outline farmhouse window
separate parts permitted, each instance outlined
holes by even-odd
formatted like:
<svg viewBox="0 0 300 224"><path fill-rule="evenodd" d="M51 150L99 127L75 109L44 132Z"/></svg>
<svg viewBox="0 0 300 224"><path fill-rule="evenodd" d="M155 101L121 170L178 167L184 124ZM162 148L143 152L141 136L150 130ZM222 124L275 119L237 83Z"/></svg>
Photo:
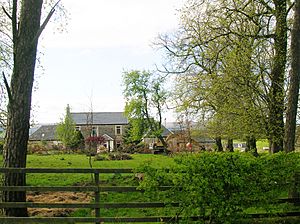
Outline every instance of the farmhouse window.
<svg viewBox="0 0 300 224"><path fill-rule="evenodd" d="M91 136L94 136L92 137L97 136L97 127L92 127Z"/></svg>
<svg viewBox="0 0 300 224"><path fill-rule="evenodd" d="M115 127L115 134L117 135L121 135L122 133L122 126L118 125L116 126Z"/></svg>

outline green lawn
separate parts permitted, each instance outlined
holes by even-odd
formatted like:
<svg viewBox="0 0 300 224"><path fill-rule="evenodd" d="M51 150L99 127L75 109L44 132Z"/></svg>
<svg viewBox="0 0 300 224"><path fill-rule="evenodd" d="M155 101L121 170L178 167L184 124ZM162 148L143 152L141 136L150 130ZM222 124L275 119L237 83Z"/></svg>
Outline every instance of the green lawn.
<svg viewBox="0 0 300 224"><path fill-rule="evenodd" d="M89 168L89 157L81 154L61 154L57 155L27 155L27 168ZM167 167L173 163L173 158L164 155L142 154L132 154L133 160L109 161L94 161L92 156L92 168L136 168L143 164L151 162L154 166L161 167ZM83 184L91 182L91 174L27 174L27 184L35 186L68 186L76 184ZM118 216L124 216L139 217L160 214L164 215L171 214L169 208L155 209L101 209L101 215L105 217L109 216L113 217ZM138 192L118 193L114 192L102 192L100 197L101 199L101 203L108 202L131 202L146 201L148 200L142 193ZM104 174L100 176L100 181L106 185L115 185L126 186L138 185L138 182L132 174ZM77 209L71 216L93 216L91 209ZM0 161L2 162L2 157Z"/></svg>
<svg viewBox="0 0 300 224"><path fill-rule="evenodd" d="M27 155L27 167L30 168L89 168L89 157L85 155L81 154L61 154L57 155ZM92 156L92 168L136 168L141 165L150 162L155 166L160 167L167 166L173 163L173 159L167 156L162 155L144 154L134 154L132 160L108 161L94 161ZM91 174L27 174L27 184L35 186L70 186L70 185L86 183L91 181ZM101 180L113 179L115 175L102 174L100 177ZM1 161L2 163L2 156ZM131 177L132 180L132 174Z"/></svg>
<svg viewBox="0 0 300 224"><path fill-rule="evenodd" d="M27 156L27 167L30 168L36 168L34 167L43 168L89 168L89 157L83 154L64 154L46 155L42 155L32 154ZM173 159L167 156L162 155L146 154L132 154L133 160L109 161L94 161L92 156L92 164L93 168L135 168L144 163L151 162L159 167L167 166L172 164ZM2 163L3 159L0 155L0 163Z"/></svg>
<svg viewBox="0 0 300 224"><path fill-rule="evenodd" d="M57 155L27 155L27 167L30 168L89 168L89 157L85 155L81 154L61 154ZM108 161L94 161L92 156L92 168L136 168L141 165L150 162L155 166L160 167L168 166L173 163L173 159L167 156L162 155L144 154L134 154L132 160ZM37 185L64 186L78 184L87 182L91 181L91 174L27 174L27 184L32 185L39 186ZM99 178L103 180L110 179L114 178L114 175L103 174Z"/></svg>
<svg viewBox="0 0 300 224"><path fill-rule="evenodd" d="M89 168L89 157L85 155L81 154L62 154L58 155L27 155L27 167L56 168L54 167L65 168ZM144 163L151 161L155 165L159 166L159 167L171 164L173 159L169 157L163 155L143 154L132 154L133 160L109 161L94 161L92 156L92 164L93 168L135 168Z"/></svg>

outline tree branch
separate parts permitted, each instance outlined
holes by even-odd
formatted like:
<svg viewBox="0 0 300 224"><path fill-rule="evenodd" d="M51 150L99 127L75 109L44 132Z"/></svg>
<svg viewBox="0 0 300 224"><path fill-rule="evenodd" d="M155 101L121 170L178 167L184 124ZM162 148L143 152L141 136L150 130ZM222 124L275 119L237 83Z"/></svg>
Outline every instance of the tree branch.
<svg viewBox="0 0 300 224"><path fill-rule="evenodd" d="M8 95L9 101L13 100L12 99L11 89L10 88L8 82L4 73L3 71L2 74L4 82Z"/></svg>
<svg viewBox="0 0 300 224"><path fill-rule="evenodd" d="M55 7L58 5L61 0L59 0L51 9L49 13L44 21L40 27L33 40L32 43L35 43L38 39L48 23L55 11Z"/></svg>
<svg viewBox="0 0 300 224"><path fill-rule="evenodd" d="M4 7L3 5L2 8L4 12L9 18L11 20L12 20L12 16L8 13Z"/></svg>
<svg viewBox="0 0 300 224"><path fill-rule="evenodd" d="M295 3L294 1L289 7L287 10L287 16L293 7L294 7Z"/></svg>
<svg viewBox="0 0 300 224"><path fill-rule="evenodd" d="M18 27L16 26L18 26L17 17L17 0L14 0L13 3L13 7L12 16L11 21L12 19L12 25L13 41L14 45L16 44L17 38Z"/></svg>

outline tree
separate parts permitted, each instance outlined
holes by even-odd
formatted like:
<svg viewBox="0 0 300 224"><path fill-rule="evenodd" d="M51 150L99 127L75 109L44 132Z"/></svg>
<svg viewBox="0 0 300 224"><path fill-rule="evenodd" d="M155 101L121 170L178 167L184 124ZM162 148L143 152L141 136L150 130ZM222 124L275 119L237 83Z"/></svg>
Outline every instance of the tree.
<svg viewBox="0 0 300 224"><path fill-rule="evenodd" d="M105 138L102 136L88 136L85 140L85 142L89 145L90 149L93 149L93 151L90 150L89 154L90 154L91 157L91 154L96 154L97 152L97 147L102 144L105 143Z"/></svg>
<svg viewBox="0 0 300 224"><path fill-rule="evenodd" d="M261 134L266 134L270 142L272 152L282 151L283 131L284 87L287 52L287 17L291 7L290 2L282 0L264 1L265 0L251 1L232 0L202 1L192 0L181 10L182 25L181 29L173 35L160 37L159 45L165 49L173 67L165 67L166 72L186 75L197 80L197 85L190 90L194 92L187 99L192 103L196 110L208 112L208 117L214 119L214 123L222 125L222 132L226 135L233 134L238 120L244 130L240 134L247 138L252 136L256 138L258 133L254 130L264 130ZM265 128L257 128L256 124L263 124ZM248 121L240 123L244 120Z"/></svg>
<svg viewBox="0 0 300 224"><path fill-rule="evenodd" d="M144 131L143 135L153 136L158 138L161 142L165 148L167 148L167 144L162 136L162 117L163 107L165 103L166 99L166 93L163 88L163 80L160 78L156 78L150 72L133 70L129 72L124 72L123 79L124 91L123 91L126 102L125 110L125 114L132 126L132 133L136 136L132 136L133 140L141 136L141 132L140 134L142 123L147 129L142 130Z"/></svg>
<svg viewBox="0 0 300 224"><path fill-rule="evenodd" d="M62 141L62 142L67 149L71 149L75 144L76 146L77 136L78 136L75 129L75 125L76 125L73 119L72 118L69 105L67 105L66 109L66 113L64 119L57 125L56 134L59 140Z"/></svg>
<svg viewBox="0 0 300 224"><path fill-rule="evenodd" d="M56 4L51 10L44 22L40 24L43 2L42 0L25 0L21 1L13 0L12 4L11 14L7 9L3 8L9 19L12 33L11 38L13 45L13 70L10 82L10 86L3 72L8 98L8 105L7 124L4 148L4 167L26 167L27 146L29 133L29 126L31 103L32 89L34 78L38 40L41 34L54 12ZM26 186L26 181L25 174L17 174L9 173L4 175L4 186ZM9 202L26 201L26 192L3 192L3 202ZM9 208L4 211L9 216L27 216L27 209L23 208Z"/></svg>
<svg viewBox="0 0 300 224"><path fill-rule="evenodd" d="M291 33L291 61L290 80L290 84L288 94L288 99L286 116L285 135L285 148L284 146L286 152L290 152L295 150L295 140L296 124L296 120L298 104L299 93L300 71L300 38L299 40L300 32L300 1L295 1L294 12L294 16L293 27Z"/></svg>
<svg viewBox="0 0 300 224"><path fill-rule="evenodd" d="M132 118L127 128L126 129L124 136L123 134L123 139L125 144L137 144L141 142L143 137L144 137L144 132L145 134L147 129L148 131L147 125L144 119L138 118Z"/></svg>
<svg viewBox="0 0 300 224"><path fill-rule="evenodd" d="M285 72L287 57L287 0L273 0L274 8L269 6L270 10L274 10L276 20L275 31L273 35L274 47L275 52L272 61L272 66L270 78L271 84L269 94L270 94L269 107L269 132L270 148L271 152L275 153L283 150L284 128L284 122L283 118L284 114L284 90Z"/></svg>

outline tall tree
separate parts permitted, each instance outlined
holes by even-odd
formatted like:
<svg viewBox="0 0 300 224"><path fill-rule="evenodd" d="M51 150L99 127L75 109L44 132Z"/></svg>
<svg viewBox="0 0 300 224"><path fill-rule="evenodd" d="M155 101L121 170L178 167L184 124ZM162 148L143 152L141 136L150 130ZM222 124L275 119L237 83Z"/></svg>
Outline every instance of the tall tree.
<svg viewBox="0 0 300 224"><path fill-rule="evenodd" d="M272 67L270 79L271 80L269 107L269 132L270 148L271 152L275 153L283 150L284 130L284 122L283 118L284 108L284 82L286 78L285 73L287 57L287 0L275 0L273 1L275 8L271 8L271 5L269 10L274 10L276 20L275 31L273 39L274 43L274 49L275 53L272 62Z"/></svg>
<svg viewBox="0 0 300 224"><path fill-rule="evenodd" d="M6 86L8 94L8 105L7 126L4 147L4 167L26 167L27 146L29 133L29 125L31 105L32 88L33 84L37 50L38 40L43 30L50 19L54 12L54 7L50 12L43 23L40 24L43 0L25 0L21 1L13 0L11 13L4 8L5 12L10 20L12 33L13 51L13 71L9 86L8 82L4 76ZM4 186L26 186L26 179L24 174L17 174L9 173L4 175ZM3 202L11 202L26 201L26 192L3 192ZM9 208L4 212L9 216L27 216L27 209L23 208Z"/></svg>
<svg viewBox="0 0 300 224"><path fill-rule="evenodd" d="M294 16L293 27L291 33L291 63L290 78L290 82L288 94L288 99L286 116L285 137L284 147L286 152L290 152L295 150L295 140L296 124L296 120L298 104L299 93L300 71L300 14L300 1L296 0L294 8Z"/></svg>
<svg viewBox="0 0 300 224"><path fill-rule="evenodd" d="M154 78L154 75L149 72L145 71L141 71L133 70L135 71L125 72L123 78L124 91L124 95L126 102L125 110L125 114L128 118L133 130L138 130L143 123L146 128L144 135L146 134L151 135L158 138L166 149L168 145L162 136L162 117L163 107L165 103L166 99L166 93L164 90L162 85L163 83L161 78Z"/></svg>
<svg viewBox="0 0 300 224"><path fill-rule="evenodd" d="M214 120L215 124L225 119L229 121L226 126L226 130L233 130L237 128L232 124L238 119L248 121L242 127L246 130L245 137L257 136L255 130L264 130L256 127L257 123L263 124L273 153L282 150L283 132L284 86L287 49L287 17L290 7L290 2L283 0L273 0L269 1L261 0L254 1L250 0L245 1L239 0L218 0L214 1L204 0L189 0L187 5L182 11L182 26L178 34L162 37L159 44L164 47L174 67L165 69L170 73L190 74L192 70L199 81L197 85L191 89L197 94L188 94L193 97L189 99L199 112L203 107L207 112L207 105L211 108L208 117L216 119L217 112L220 120Z"/></svg>

